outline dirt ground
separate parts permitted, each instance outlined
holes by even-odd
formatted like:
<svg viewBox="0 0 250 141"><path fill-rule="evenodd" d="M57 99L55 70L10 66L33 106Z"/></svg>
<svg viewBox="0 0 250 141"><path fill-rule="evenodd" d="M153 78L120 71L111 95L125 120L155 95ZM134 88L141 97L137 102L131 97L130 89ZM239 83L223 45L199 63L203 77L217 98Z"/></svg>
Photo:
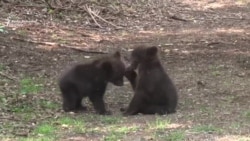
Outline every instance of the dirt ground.
<svg viewBox="0 0 250 141"><path fill-rule="evenodd" d="M59 18L57 13L51 14L45 13L43 8L32 6L11 6L11 4L2 2L0 13L0 24L6 28L0 34L0 66L1 70L0 85L1 106L0 111L0 124L13 122L28 129L31 122L27 122L12 111L13 105L29 104L35 107L35 112L38 116L33 119L32 123L39 123L49 118L59 116L65 116L60 107L53 110L47 110L33 103L38 100L49 100L60 105L61 100L57 86L57 79L60 74L68 65L78 62L86 62L109 53L119 50L125 58L129 57L132 48L137 45L158 46L160 51L159 56L165 69L176 85L179 96L179 102L177 113L165 116L170 119L174 127L165 129L163 134L167 134L173 130L181 130L185 132L185 140L206 140L211 141L250 140L250 10L250 1L246 0L174 0L163 0L155 3L149 0L147 5L131 7L125 11L132 16L124 15L103 16L111 23L98 19L98 23L103 27L98 28L91 17L85 18L81 17L79 13L67 13ZM109 85L105 99L108 107L113 113L113 117L120 116L119 108L128 104L133 94L130 85L126 82L126 86L120 87ZM139 115L126 118L126 123L139 125L141 129L124 138L124 140L165 140L156 138L149 138L144 130L146 126L145 122L155 119L155 116L147 116ZM20 96L13 96L20 87L19 83L25 76L42 82L43 90L36 95ZM65 140L102 140L95 134L89 135L75 135ZM196 133L190 130L198 126L211 126L221 131L203 132ZM19 130L11 130L1 127L0 132L3 136L20 136ZM90 111L81 115L94 112L89 103ZM29 129L27 134L33 130ZM166 4L159 4L163 1Z"/></svg>

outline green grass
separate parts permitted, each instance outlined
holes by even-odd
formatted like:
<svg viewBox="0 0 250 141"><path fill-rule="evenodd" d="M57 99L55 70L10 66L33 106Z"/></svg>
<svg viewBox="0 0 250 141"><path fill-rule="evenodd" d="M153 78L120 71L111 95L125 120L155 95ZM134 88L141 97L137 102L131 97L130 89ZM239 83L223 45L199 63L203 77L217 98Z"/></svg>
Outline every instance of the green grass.
<svg viewBox="0 0 250 141"><path fill-rule="evenodd" d="M47 123L43 123L45 124L42 124L36 127L34 131L32 132L37 135L50 136L54 134L56 129L54 126Z"/></svg>
<svg viewBox="0 0 250 141"><path fill-rule="evenodd" d="M104 141L117 141L121 140L123 135L121 133L113 131L114 132L109 132L109 134L104 137Z"/></svg>
<svg viewBox="0 0 250 141"><path fill-rule="evenodd" d="M25 78L21 80L20 83L20 90L21 94L36 94L42 90L42 85L35 82L34 81L33 79L29 78Z"/></svg>
<svg viewBox="0 0 250 141"><path fill-rule="evenodd" d="M163 118L165 119L158 117L157 117L155 121L148 123L149 130L150 129L161 130L165 129L169 126L171 122L170 119L169 119L165 117Z"/></svg>
<svg viewBox="0 0 250 141"><path fill-rule="evenodd" d="M198 126L192 127L194 128L190 130L193 132L202 133L213 133L214 132L219 133L223 130L221 129L220 129L212 125L202 125Z"/></svg>
<svg viewBox="0 0 250 141"><path fill-rule="evenodd" d="M2 64L0 64L0 71L1 71L5 70L5 66Z"/></svg>
<svg viewBox="0 0 250 141"><path fill-rule="evenodd" d="M236 122L233 123L228 127L234 129L235 130L239 130L242 125L240 123Z"/></svg>
<svg viewBox="0 0 250 141"><path fill-rule="evenodd" d="M183 141L185 139L185 135L184 131L176 130L178 131L169 132L171 133L164 133L162 136L160 135L157 137L163 140L170 141Z"/></svg>
<svg viewBox="0 0 250 141"><path fill-rule="evenodd" d="M128 134L128 133L137 131L138 129L138 127L132 126L126 126L122 125L124 126L114 126L106 127L109 129L105 129L109 132L108 133L104 138L105 141L116 141L120 140Z"/></svg>
<svg viewBox="0 0 250 141"><path fill-rule="evenodd" d="M35 137L23 138L17 140L20 141L52 141L56 140L56 137L50 136L49 137L45 136L39 136L41 137L37 136L39 137Z"/></svg>
<svg viewBox="0 0 250 141"><path fill-rule="evenodd" d="M46 100L40 100L39 103L40 106L45 109L58 109L56 108L60 107L60 105L52 101Z"/></svg>
<svg viewBox="0 0 250 141"><path fill-rule="evenodd" d="M34 107L26 103L21 103L23 104L13 106L11 107L11 111L17 113L29 113L34 111Z"/></svg>
<svg viewBox="0 0 250 141"><path fill-rule="evenodd" d="M214 76L218 76L222 74L221 73L220 71L212 71L212 75Z"/></svg>
<svg viewBox="0 0 250 141"><path fill-rule="evenodd" d="M18 34L23 36L28 35L28 32L25 30L21 30L23 29L17 31Z"/></svg>
<svg viewBox="0 0 250 141"><path fill-rule="evenodd" d="M0 33L8 33L6 29L5 30L5 26L1 25L0 26Z"/></svg>
<svg viewBox="0 0 250 141"><path fill-rule="evenodd" d="M125 134L129 133L130 132L134 132L138 130L138 127L132 126L123 126L119 128L117 128L113 129L120 133Z"/></svg>
<svg viewBox="0 0 250 141"><path fill-rule="evenodd" d="M20 113L20 115L23 121L27 121L28 122L33 119L36 119L36 114L35 116L33 112L29 112L31 113Z"/></svg>
<svg viewBox="0 0 250 141"><path fill-rule="evenodd" d="M246 111L245 113L244 111L244 116L249 122L250 120L250 111Z"/></svg>
<svg viewBox="0 0 250 141"><path fill-rule="evenodd" d="M60 128L64 128L68 130L69 129L73 130L76 133L85 133L87 129L86 130L86 125L84 120L81 118L77 119L79 118L76 119L68 117L62 117L64 118L60 118L55 121L56 122L60 124Z"/></svg>
<svg viewBox="0 0 250 141"><path fill-rule="evenodd" d="M200 112L205 113L212 114L213 113L213 109L206 105L201 105L200 108Z"/></svg>
<svg viewBox="0 0 250 141"><path fill-rule="evenodd" d="M122 118L121 117L107 116L99 116L99 122L100 120L102 124L117 124L122 122Z"/></svg>

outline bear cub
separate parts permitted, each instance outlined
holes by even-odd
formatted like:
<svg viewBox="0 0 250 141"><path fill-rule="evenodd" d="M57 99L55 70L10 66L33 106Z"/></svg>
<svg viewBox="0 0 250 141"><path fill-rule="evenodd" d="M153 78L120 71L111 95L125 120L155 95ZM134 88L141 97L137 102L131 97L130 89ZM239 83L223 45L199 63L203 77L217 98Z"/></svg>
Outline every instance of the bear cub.
<svg viewBox="0 0 250 141"><path fill-rule="evenodd" d="M95 111L99 114L110 114L112 113L106 110L105 105L103 98L106 88L108 82L110 82L117 86L123 86L123 78L125 70L125 64L122 62L120 53L118 51L112 55L96 60L90 63L84 64L80 64L76 65L66 72L62 76L59 80L59 86L61 93L63 101L63 105L62 106L64 111L67 112L72 111L74 112L87 109L82 104L82 100L84 97L88 97L94 107Z"/></svg>
<svg viewBox="0 0 250 141"><path fill-rule="evenodd" d="M139 113L146 114L161 114L159 115L166 114L175 113L178 101L178 97L176 89L173 83L167 74L162 66L160 61L157 55L158 50L157 47L148 47L146 48L141 46L134 49L131 54L131 65L127 68L125 72L125 76L131 84L134 91L134 95L128 107L126 108L120 108L124 115L134 115ZM138 73L135 71L138 67Z"/></svg>

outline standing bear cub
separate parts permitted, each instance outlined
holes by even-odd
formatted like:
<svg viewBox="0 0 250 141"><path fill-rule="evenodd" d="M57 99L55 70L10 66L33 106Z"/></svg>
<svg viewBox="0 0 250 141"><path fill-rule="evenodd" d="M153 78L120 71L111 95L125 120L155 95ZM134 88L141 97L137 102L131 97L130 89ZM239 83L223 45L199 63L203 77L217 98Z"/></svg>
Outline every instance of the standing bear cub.
<svg viewBox="0 0 250 141"><path fill-rule="evenodd" d="M131 55L131 64L126 70L125 75L130 82L134 91L134 95L128 107L122 110L124 115L134 115L139 113L146 114L168 114L176 112L176 108L178 100L178 97L176 89L174 85L162 66L157 56L157 47L150 47L146 48L142 47L139 47L134 49ZM138 68L138 74L134 71Z"/></svg>
<svg viewBox="0 0 250 141"><path fill-rule="evenodd" d="M125 65L121 60L121 56L119 52L117 52L112 55L93 61L92 63L84 64L79 64L74 66L61 77L59 81L59 86L61 93L63 101L63 109L65 112L83 110L87 108L82 105L82 99L87 96L93 104L95 111L99 114L112 114L105 109L105 104L103 98L106 88L108 81L118 86L123 86L123 78L125 70Z"/></svg>

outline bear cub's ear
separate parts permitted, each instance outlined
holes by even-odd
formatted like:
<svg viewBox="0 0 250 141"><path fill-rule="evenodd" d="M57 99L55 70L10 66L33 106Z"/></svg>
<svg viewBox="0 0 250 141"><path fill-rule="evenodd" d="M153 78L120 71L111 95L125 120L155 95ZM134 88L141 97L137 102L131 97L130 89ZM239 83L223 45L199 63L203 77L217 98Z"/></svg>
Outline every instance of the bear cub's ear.
<svg viewBox="0 0 250 141"><path fill-rule="evenodd" d="M155 56L156 55L158 50L157 47L153 46L154 47L150 47L146 49L146 52L147 56Z"/></svg>
<svg viewBox="0 0 250 141"><path fill-rule="evenodd" d="M116 51L113 55L114 57L120 59L121 57L121 55L119 51Z"/></svg>

